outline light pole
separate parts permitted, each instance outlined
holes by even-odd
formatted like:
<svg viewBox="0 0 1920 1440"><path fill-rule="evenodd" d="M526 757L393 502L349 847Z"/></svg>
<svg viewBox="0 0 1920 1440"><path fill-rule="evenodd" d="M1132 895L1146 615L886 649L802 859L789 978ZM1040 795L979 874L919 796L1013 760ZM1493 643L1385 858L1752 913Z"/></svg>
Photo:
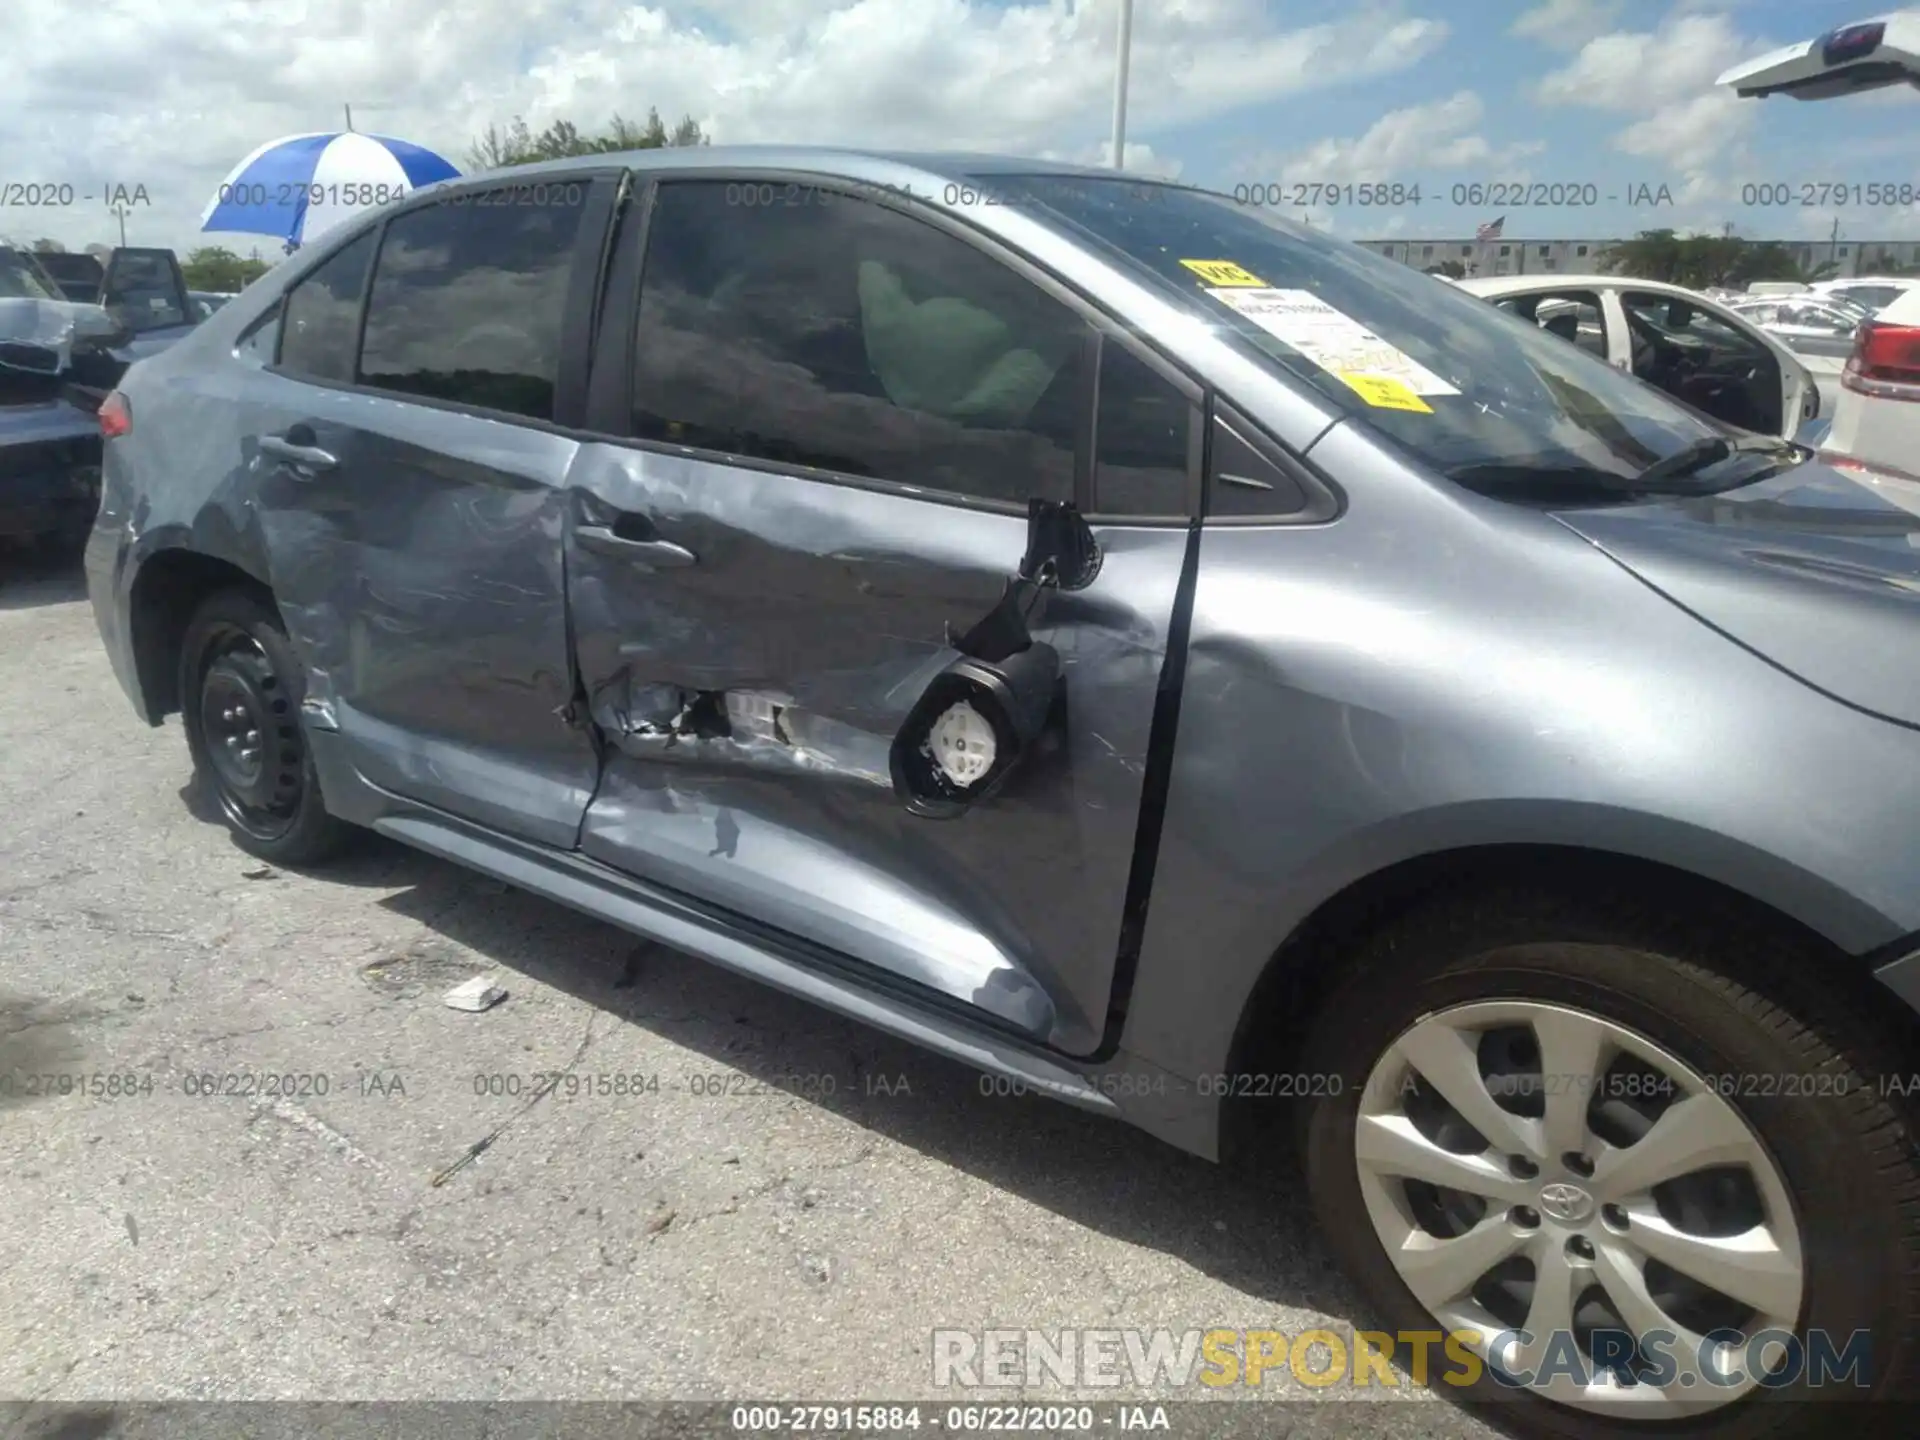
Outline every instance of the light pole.
<svg viewBox="0 0 1920 1440"><path fill-rule="evenodd" d="M111 213L117 217L119 228L120 248L126 248L126 220L129 213L129 207L123 202L118 202L112 206Z"/></svg>
<svg viewBox="0 0 1920 1440"><path fill-rule="evenodd" d="M1111 143L1111 165L1116 170L1124 169L1125 128L1133 0L1119 0L1119 13Z"/></svg>

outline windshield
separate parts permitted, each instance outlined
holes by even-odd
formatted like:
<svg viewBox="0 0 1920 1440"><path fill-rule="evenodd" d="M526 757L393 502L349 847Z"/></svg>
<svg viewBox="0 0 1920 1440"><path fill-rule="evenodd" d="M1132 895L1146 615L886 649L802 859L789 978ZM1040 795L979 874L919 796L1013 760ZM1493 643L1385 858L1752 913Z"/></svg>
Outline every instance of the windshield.
<svg viewBox="0 0 1920 1440"><path fill-rule="evenodd" d="M1725 435L1704 418L1551 333L1405 265L1218 195L1123 177L1025 176L982 180L1014 202L1119 252L1157 277L1185 304L1456 482L1491 493L1634 490L1649 467ZM1717 489L1691 473L1687 489ZM1716 464L1718 485L1732 483ZM1671 471L1658 484L1675 489Z"/></svg>
<svg viewBox="0 0 1920 1440"><path fill-rule="evenodd" d="M56 300L60 298L27 254L10 248L0 248L0 298L48 300Z"/></svg>

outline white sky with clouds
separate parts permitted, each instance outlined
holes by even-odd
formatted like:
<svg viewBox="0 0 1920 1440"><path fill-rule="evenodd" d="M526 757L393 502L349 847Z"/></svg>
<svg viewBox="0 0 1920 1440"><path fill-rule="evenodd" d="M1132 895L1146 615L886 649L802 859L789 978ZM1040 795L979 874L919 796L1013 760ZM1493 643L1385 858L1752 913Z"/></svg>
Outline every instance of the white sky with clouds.
<svg viewBox="0 0 1920 1440"><path fill-rule="evenodd" d="M349 102L358 127L411 138L462 163L476 133L521 113L537 129L556 117L597 129L614 115L695 115L715 139L984 149L1098 161L1105 157L1114 55L1114 0L358 0L6 0L10 72L0 99L0 184L55 182L98 197L108 185L144 186L150 201L128 217L129 243L196 245L198 214L231 164L274 135L335 127ZM1453 184L1485 180L1593 183L1604 198L1593 210L1506 208L1509 237L1610 237L1655 224L1825 238L1833 209L1741 207L1741 185L1763 180L1920 181L1920 93L1820 104L1739 101L1711 85L1724 66L1867 13L1821 0L1136 0L1128 165L1226 190L1249 182L1420 182L1424 202L1391 211L1320 207L1313 218L1351 236L1467 234L1491 212L1450 204ZM114 238L116 223L98 198L66 209L0 208L0 234L80 245ZM1920 215L1858 208L1839 212L1844 234L1860 239L1920 238ZM1674 204L1636 211L1623 198L1637 185L1667 186ZM215 236L242 252L255 241Z"/></svg>

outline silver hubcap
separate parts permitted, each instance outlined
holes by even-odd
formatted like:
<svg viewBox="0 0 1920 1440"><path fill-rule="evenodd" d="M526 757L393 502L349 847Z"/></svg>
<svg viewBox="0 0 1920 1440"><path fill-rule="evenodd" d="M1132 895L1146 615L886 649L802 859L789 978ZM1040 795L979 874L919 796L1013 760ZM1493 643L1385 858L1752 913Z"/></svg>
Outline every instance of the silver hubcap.
<svg viewBox="0 0 1920 1440"><path fill-rule="evenodd" d="M1409 1289L1446 1331L1470 1332L1479 1355L1545 1398L1582 1408L1653 1418L1722 1406L1752 1389L1785 1352L1772 1338L1796 1330L1804 1287L1801 1239L1785 1183L1754 1131L1705 1078L1643 1036L1594 1015L1546 1003L1499 1001L1462 1005L1419 1020L1387 1050L1369 1077L1356 1122L1355 1153L1367 1211L1387 1254Z"/></svg>

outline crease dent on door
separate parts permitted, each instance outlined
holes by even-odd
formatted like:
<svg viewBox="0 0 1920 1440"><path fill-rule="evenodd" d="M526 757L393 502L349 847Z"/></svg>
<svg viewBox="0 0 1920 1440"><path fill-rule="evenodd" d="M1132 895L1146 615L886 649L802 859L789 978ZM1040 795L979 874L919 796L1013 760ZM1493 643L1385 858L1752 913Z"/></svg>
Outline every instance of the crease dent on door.
<svg viewBox="0 0 1920 1440"><path fill-rule="evenodd" d="M580 836L583 852L970 1006L1035 1038L1090 1053L1106 1012L1152 711L1179 560L1178 533L1169 561L1150 532L1112 532L1100 580L1080 594L1047 593L1032 618L1033 636L1058 648L1066 678L1045 734L994 799L946 821L909 814L894 792L888 751L917 699L958 653L951 642L997 605L1025 550L1026 519L655 453L588 447L575 491L574 530L639 515L695 557L687 566L661 570L597 546L570 545L568 567L580 668L594 722L609 741L604 775Z"/></svg>

